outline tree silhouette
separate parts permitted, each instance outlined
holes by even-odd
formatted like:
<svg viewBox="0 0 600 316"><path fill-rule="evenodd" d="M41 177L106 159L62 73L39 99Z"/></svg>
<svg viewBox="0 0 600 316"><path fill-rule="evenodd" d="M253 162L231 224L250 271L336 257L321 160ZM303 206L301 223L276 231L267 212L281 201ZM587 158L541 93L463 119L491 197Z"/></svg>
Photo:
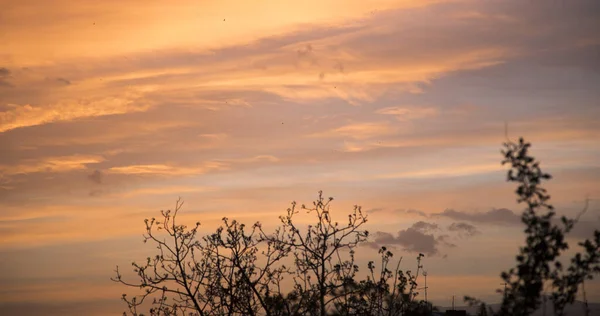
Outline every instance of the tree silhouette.
<svg viewBox="0 0 600 316"><path fill-rule="evenodd" d="M417 281L422 268L423 254L417 255L415 272L400 269L402 257L393 265L393 254L385 247L380 248L378 261L368 261L365 279L359 279L359 267L355 260L356 247L367 240L369 233L362 229L368 218L357 205L342 223L333 219L330 207L333 198L324 198L320 191L318 197L311 207L292 205L280 219L280 224L272 233L266 233L259 222L250 226L225 218L214 233L198 237L199 222L190 228L175 221L184 203L178 200L173 211L161 211L161 219L145 219L146 231L143 241L155 244L158 252L142 264L132 263L136 281L127 281L117 266L116 275L112 280L140 290L142 293L130 298L123 294L128 310L124 315L145 315L140 311L147 308L149 315L193 315L197 316L232 315L294 316L299 315L363 315L382 316L429 315L434 308L431 304L417 300ZM479 304L479 315L529 315L540 307L542 292L550 286L555 315L562 315L566 305L573 302L581 284L600 272L600 231L595 231L593 239L578 243L584 250L572 258L569 266L565 269L558 259L568 247L565 237L578 220L562 216L558 224L553 220L556 214L549 202L550 197L540 183L552 177L541 171L540 164L527 152L531 145L520 138L518 143L508 142L504 144L502 164L509 164L508 181L517 183L518 202L528 205L521 217L525 227L526 239L517 256L517 266L501 274L506 286L503 300L499 310L495 312L477 299L464 297L471 304ZM299 225L297 219L301 212L313 219L310 225Z"/></svg>
<svg viewBox="0 0 600 316"><path fill-rule="evenodd" d="M349 215L347 224L343 225L333 221L330 211L330 203L334 198L324 199L321 190L311 209L302 204L301 209L313 214L316 218L316 223L308 226L303 234L294 221L294 216L300 212L296 209L296 203L292 203L292 207L288 209L286 215L280 217L281 225L279 234L268 240L283 248L292 249L294 268L291 272L294 284L293 290L290 294L298 299L291 314L311 315L315 314L323 316L327 315L327 306L331 303L341 304L340 300L347 299L349 292L347 291L349 283L353 282L358 268L354 261L354 248L361 242L366 241L369 232L360 229L367 220L360 207L355 205L353 213ZM350 255L346 260L341 251L348 251Z"/></svg>
<svg viewBox="0 0 600 316"><path fill-rule="evenodd" d="M137 282L126 281L118 266L113 281L142 290L141 294L130 298L123 294L122 299L127 303L129 315L145 315L140 311L147 307L150 315L290 315L425 315L431 306L415 300L418 274L421 268L422 253L417 258L417 273L399 270L401 259L393 272L387 268L393 254L385 248L380 249L381 265L378 278L374 261L368 264L369 274L365 280L357 280L358 265L354 261L355 248L368 237L368 232L360 229L368 219L356 205L343 225L333 220L330 210L331 198L325 199L320 191L311 208L302 205L299 211L294 201L285 216L280 217L281 224L273 233L267 234L258 222L249 228L234 220L223 218L222 225L214 233L198 238L199 222L191 229L175 221L184 203L178 200L173 211L161 211L162 219L147 219L144 241L154 243L159 251L153 258L148 257L144 264L132 263ZM304 228L297 225L295 219L301 209L314 217L315 223ZM287 293L283 284L285 277L292 281L292 289Z"/></svg>
<svg viewBox="0 0 600 316"><path fill-rule="evenodd" d="M553 220L556 215L554 208L549 202L550 196L541 185L542 181L551 179L550 174L542 172L539 161L529 155L530 144L521 139L516 143L507 140L502 151L504 159L501 164L510 164L507 180L518 184L516 191L519 203L524 203L528 206L520 218L525 225L525 245L521 247L516 257L517 265L500 275L507 285L501 306L495 315L506 315L523 316L531 314L540 307L542 296L545 286L549 286L552 293L550 297L554 308L555 315L563 315L566 305L574 302L579 287L587 279L591 279L600 272L600 231L595 230L593 239L578 243L583 247L583 253L577 253L572 259L566 271L559 260L561 255L569 246L565 238L578 220L562 216L558 225ZM465 296L465 300L473 304L482 303L475 299ZM589 315L587 308L585 313Z"/></svg>
<svg viewBox="0 0 600 316"><path fill-rule="evenodd" d="M137 310L148 298L152 298L150 315L271 315L268 301L273 281L284 271L283 267L275 267L275 264L287 255L287 251L266 240L259 223L254 224L248 232L245 225L223 217L223 226L219 227L216 232L198 239L196 238L200 222L190 229L183 225L176 224L176 217L183 204L179 199L173 211L161 211L162 220L146 219L146 233L144 241L155 243L159 252L154 258L148 257L145 264L131 263L138 278L136 284L125 281L118 267L113 281L132 287L143 289L143 293L130 299L124 294L122 298L127 304L131 315L144 315ZM156 234L161 231L167 234L166 238L162 239ZM263 263L257 263L259 250ZM258 245L266 247L261 252Z"/></svg>

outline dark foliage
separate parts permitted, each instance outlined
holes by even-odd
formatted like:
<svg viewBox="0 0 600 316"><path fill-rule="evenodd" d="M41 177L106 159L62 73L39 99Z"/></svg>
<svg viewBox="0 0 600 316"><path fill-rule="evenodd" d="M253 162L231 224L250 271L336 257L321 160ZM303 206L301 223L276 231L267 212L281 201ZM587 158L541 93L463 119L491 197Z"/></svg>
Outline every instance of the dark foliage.
<svg viewBox="0 0 600 316"><path fill-rule="evenodd" d="M553 220L556 215L554 208L549 202L550 196L541 185L542 181L551 179L550 175L542 171L539 162L529 155L530 144L521 138L518 143L506 142L502 153L504 157L503 164L509 164L508 181L518 183L516 191L519 203L524 203L528 206L520 218L525 225L525 245L521 247L519 253L516 257L517 265L500 275L507 285L502 303L498 311L490 314L497 315L525 316L531 314L540 307L543 293L549 286L555 315L563 315L566 305L573 303L580 286L587 279L591 279L600 272L600 231L596 230L592 238L578 244L583 248L583 253L577 253L570 261L570 265L565 269L560 261L561 255L569 246L566 240L566 236L576 223L577 219L572 219L562 216L558 225ZM465 296L465 300L473 304L482 303L472 298Z"/></svg>

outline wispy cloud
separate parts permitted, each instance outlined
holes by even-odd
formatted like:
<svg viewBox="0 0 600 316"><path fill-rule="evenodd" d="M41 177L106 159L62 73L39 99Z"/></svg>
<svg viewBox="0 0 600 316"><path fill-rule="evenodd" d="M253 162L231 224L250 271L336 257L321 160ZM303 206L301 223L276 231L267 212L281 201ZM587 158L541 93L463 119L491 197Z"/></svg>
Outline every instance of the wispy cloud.
<svg viewBox="0 0 600 316"><path fill-rule="evenodd" d="M441 216L446 217L457 220L464 220L474 222L489 224L501 224L508 225L520 223L520 216L508 209L500 208L502 209L493 209L489 211L485 212L477 213L471 213L458 211L450 209L447 209L440 213L431 214L433 216Z"/></svg>
<svg viewBox="0 0 600 316"><path fill-rule="evenodd" d="M103 197L116 198L132 198L142 196L153 196L168 195L172 196L183 195L191 193L208 192L214 192L219 189L211 187L195 186L170 186L166 187L162 186L163 187L147 188L140 188L131 190L120 193L110 193L106 196Z"/></svg>
<svg viewBox="0 0 600 316"><path fill-rule="evenodd" d="M180 166L161 164L135 165L112 167L107 170L108 173L117 174L144 175L154 175L177 176L188 176L199 175L214 170L223 170L228 168L227 164L220 162L216 162L207 162L199 166Z"/></svg>
<svg viewBox="0 0 600 316"><path fill-rule="evenodd" d="M380 136L384 136L396 133L399 129L385 121L380 122L372 122L352 123L323 132L311 134L310 137L331 137L356 139L358 140L371 139Z"/></svg>
<svg viewBox="0 0 600 316"><path fill-rule="evenodd" d="M461 176L470 175L493 172L503 170L502 166L498 164L488 165L468 165L443 168L435 168L413 171L409 171L397 173L377 175L378 177L383 179L396 178L422 178L445 177Z"/></svg>
<svg viewBox="0 0 600 316"><path fill-rule="evenodd" d="M110 115L144 111L148 109L149 105L139 100L139 97L135 95L125 95L116 97L102 97L97 99L77 100L63 100L56 104L45 106L19 105L11 105L9 110L0 113L0 133L17 128L32 126L56 122L67 121L83 118Z"/></svg>
<svg viewBox="0 0 600 316"><path fill-rule="evenodd" d="M51 157L40 159L32 159L23 161L21 164L9 166L7 165L0 165L0 171L6 175L13 175L37 173L57 173L86 169L87 165L100 163L105 160L103 156L85 155L74 155L72 156L65 156Z"/></svg>
<svg viewBox="0 0 600 316"><path fill-rule="evenodd" d="M431 117L436 116L440 113L436 108L432 107L424 107L410 106L412 107L404 106L398 106L396 107L389 107L380 109L375 112L379 114L390 115L394 116L397 120L402 121L409 121Z"/></svg>

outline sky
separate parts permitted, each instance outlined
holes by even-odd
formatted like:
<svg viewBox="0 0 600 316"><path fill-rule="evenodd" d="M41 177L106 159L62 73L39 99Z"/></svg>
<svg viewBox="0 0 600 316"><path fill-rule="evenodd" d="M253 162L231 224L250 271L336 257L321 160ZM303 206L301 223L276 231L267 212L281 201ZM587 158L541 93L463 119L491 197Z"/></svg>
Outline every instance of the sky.
<svg viewBox="0 0 600 316"><path fill-rule="evenodd" d="M424 265L428 273L429 299L438 305L449 306L453 296L474 295L490 302L499 302L500 272L511 267L523 236L513 184L507 183L500 150L504 139L522 136L533 143L532 153L555 178L546 185L560 214L575 216L589 198L589 206L569 240L573 246L600 226L600 37L600 2L593 0L363 0L151 1L129 0L88 1L0 0L0 187L0 306L19 315L106 315L122 313L121 286L110 281L114 267L154 254L152 246L142 244L143 219L159 215L159 210L172 208L179 196L184 200L183 220L200 221L203 233L214 230L224 215L250 224L258 220L271 228L293 201L310 204L321 190L334 197L333 212L343 219L357 203L368 214L372 245L388 244L397 256L413 259L419 251L425 253ZM589 301L600 302L600 282L586 283ZM359 249L364 262L376 251L366 245Z"/></svg>

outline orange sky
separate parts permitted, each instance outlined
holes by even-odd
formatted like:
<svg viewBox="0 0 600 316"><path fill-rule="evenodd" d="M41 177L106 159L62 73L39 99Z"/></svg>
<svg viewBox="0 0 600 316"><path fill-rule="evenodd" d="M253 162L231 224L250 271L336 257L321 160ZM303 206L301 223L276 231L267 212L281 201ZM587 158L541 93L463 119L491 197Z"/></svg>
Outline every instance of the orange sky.
<svg viewBox="0 0 600 316"><path fill-rule="evenodd" d="M433 236L448 234L454 247L410 241L411 246L431 250L426 261L431 281L430 300L448 306L452 295L474 294L494 302L499 271L509 267L522 239L512 213L496 212L503 207L517 213L512 184L506 184L499 153L507 121L511 137L523 136L534 143L533 153L556 178L547 186L562 214L576 214L587 195L593 200L573 238L580 238L600 226L600 138L600 64L597 54L600 5L595 1L370 0L152 1L127 0L85 1L0 0L0 214L0 304L13 307L26 303L42 310L61 303L71 315L119 313L124 307L118 302L123 289L108 282L115 264L124 265L153 251L142 246L143 219L172 206L179 195L187 201L184 216L212 230L223 215L249 222L274 223L293 199L308 204L319 189L336 198L334 206L342 217L355 203L370 211L369 231L396 234L420 220L439 225ZM457 221L472 224L479 232L473 237L449 229ZM589 299L600 302L600 283L592 283L589 292ZM396 252L412 256L406 244L398 244ZM471 280L451 293L454 283L461 278Z"/></svg>

